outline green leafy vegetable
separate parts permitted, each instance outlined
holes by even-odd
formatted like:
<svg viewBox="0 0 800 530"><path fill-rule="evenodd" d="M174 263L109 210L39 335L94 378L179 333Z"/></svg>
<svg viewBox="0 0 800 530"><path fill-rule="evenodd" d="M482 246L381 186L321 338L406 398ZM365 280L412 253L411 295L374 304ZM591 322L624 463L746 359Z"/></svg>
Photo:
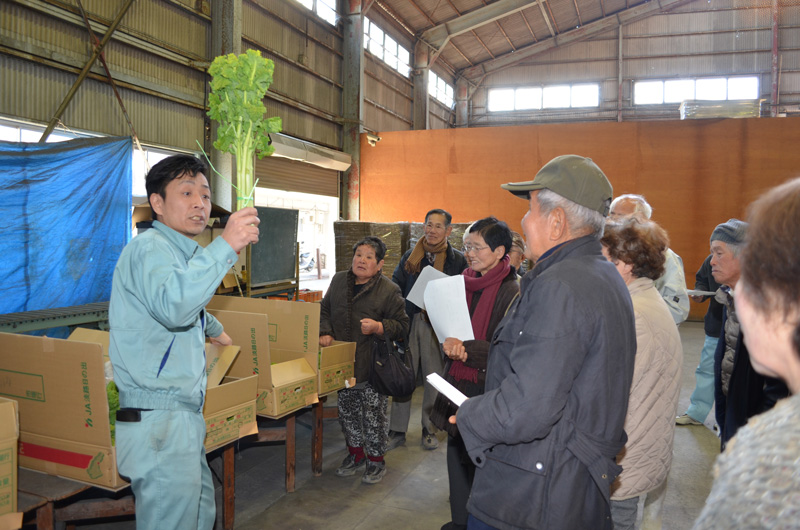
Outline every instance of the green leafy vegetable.
<svg viewBox="0 0 800 530"><path fill-rule="evenodd" d="M262 57L259 51L252 49L241 55L230 54L216 57L209 68L209 73L212 77L209 100L210 108L208 115L219 123L217 139L213 144L216 149L233 154L236 160L238 191L237 209L252 205L252 193L254 185L254 155L258 154L259 158L270 155L274 150L267 135L281 130L281 121L280 117L264 118L266 110L263 99L273 79L274 65L273 61Z"/></svg>
<svg viewBox="0 0 800 530"><path fill-rule="evenodd" d="M115 445L115 433L116 413L120 408L118 388L113 380L112 380L107 383L106 389L109 408L109 418L111 437L112 445Z"/></svg>

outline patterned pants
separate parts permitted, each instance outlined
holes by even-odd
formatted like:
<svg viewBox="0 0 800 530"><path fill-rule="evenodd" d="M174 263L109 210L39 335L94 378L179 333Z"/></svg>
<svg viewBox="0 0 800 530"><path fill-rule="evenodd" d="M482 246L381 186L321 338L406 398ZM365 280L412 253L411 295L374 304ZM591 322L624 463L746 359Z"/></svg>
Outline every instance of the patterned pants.
<svg viewBox="0 0 800 530"><path fill-rule="evenodd" d="M388 441L387 432L387 415L388 397L377 392L370 384L366 383L363 387L340 390L338 394L338 408L339 418L347 445L351 447L362 447L368 457L379 457L384 455Z"/></svg>

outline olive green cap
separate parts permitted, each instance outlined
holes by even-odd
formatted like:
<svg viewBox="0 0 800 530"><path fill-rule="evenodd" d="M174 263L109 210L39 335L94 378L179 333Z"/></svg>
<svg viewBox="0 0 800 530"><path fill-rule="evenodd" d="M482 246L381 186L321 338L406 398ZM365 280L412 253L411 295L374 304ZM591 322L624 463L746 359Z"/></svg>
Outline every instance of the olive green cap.
<svg viewBox="0 0 800 530"><path fill-rule="evenodd" d="M501 185L502 188L519 197L528 198L530 192L543 189L547 189L571 201L607 216L613 195L613 188L601 169L591 159L575 155L562 155L553 159L542 167L532 181L514 182Z"/></svg>

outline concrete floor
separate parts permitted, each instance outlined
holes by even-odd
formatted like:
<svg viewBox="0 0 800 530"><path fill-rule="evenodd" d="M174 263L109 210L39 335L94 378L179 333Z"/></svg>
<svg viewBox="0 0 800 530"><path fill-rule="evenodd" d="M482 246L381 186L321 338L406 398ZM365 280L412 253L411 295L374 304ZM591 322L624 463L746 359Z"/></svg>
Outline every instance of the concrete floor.
<svg viewBox="0 0 800 530"><path fill-rule="evenodd" d="M346 448L337 420L325 420L324 433L323 476L313 477L310 468L311 414L305 411L297 418L297 452L296 491L288 495L284 489L284 448L283 444L240 441L236 455L236 499L235 528L243 530L278 528L285 530L438 529L449 520L448 492L444 436L437 451L426 451L420 446L421 427L418 420L422 394L419 388L414 397L411 424L406 445L389 452L386 457L388 471L382 482L376 485L361 484L359 475L346 478L335 477L334 471L346 455ZM713 412L705 426L676 427L674 455L663 512L663 529L682 530L690 528L700 512L711 487L713 462L719 451L719 441L713 431ZM694 384L694 371L697 365L704 337L701 323L685 323L680 330L685 352L679 413L686 411ZM123 530L135 528L131 520L79 527L84 528ZM217 457L211 460L212 469L219 476L222 461Z"/></svg>

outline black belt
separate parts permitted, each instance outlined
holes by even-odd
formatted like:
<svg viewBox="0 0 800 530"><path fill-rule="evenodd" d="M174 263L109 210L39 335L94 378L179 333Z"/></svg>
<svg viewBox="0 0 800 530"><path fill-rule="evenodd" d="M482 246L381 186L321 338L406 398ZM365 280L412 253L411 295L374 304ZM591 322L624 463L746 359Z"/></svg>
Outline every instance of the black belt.
<svg viewBox="0 0 800 530"><path fill-rule="evenodd" d="M122 408L116 411L116 422L141 422L141 412L146 411L150 411L154 409Z"/></svg>

